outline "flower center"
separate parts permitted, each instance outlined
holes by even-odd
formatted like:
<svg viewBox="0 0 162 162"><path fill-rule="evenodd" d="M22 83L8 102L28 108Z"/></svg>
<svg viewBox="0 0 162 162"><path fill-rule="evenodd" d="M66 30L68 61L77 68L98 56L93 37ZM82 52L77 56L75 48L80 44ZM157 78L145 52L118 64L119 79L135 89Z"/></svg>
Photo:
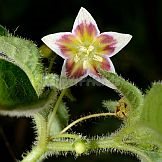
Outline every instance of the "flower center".
<svg viewBox="0 0 162 162"><path fill-rule="evenodd" d="M90 56L88 55L94 50L94 46L91 45L87 48L83 46L82 45L79 49L79 52L83 54L86 56ZM86 54L87 55L85 55L85 54Z"/></svg>
<svg viewBox="0 0 162 162"><path fill-rule="evenodd" d="M74 58L74 62L76 63L80 61L83 63L83 68L86 69L90 66L91 61L95 60L94 61L102 62L103 60L103 58L97 54L96 55L96 50L94 46L92 45L91 45L87 47L83 46L80 46L79 50L78 48L78 53L76 54Z"/></svg>

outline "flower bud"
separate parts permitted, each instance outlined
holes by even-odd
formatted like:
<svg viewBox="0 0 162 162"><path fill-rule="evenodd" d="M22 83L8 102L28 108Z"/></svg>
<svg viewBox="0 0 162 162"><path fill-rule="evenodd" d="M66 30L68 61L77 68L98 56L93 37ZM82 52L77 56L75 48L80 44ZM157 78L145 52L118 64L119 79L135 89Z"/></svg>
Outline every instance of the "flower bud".
<svg viewBox="0 0 162 162"><path fill-rule="evenodd" d="M85 141L79 140L80 141L76 141L73 145L75 150L77 154L81 154L85 152L87 150Z"/></svg>

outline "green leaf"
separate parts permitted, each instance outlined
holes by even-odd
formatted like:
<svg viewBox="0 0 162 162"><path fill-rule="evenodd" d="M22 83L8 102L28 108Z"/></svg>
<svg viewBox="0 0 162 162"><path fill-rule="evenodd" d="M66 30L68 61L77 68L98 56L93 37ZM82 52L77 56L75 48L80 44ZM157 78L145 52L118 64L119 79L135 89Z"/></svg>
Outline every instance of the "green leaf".
<svg viewBox="0 0 162 162"><path fill-rule="evenodd" d="M40 54L38 49L34 43L30 41L22 39L17 37L9 36L1 36L0 39L0 59L2 59L13 63L18 66L25 72L29 79L38 96L42 93L43 85L43 77L42 68L40 62Z"/></svg>
<svg viewBox="0 0 162 162"><path fill-rule="evenodd" d="M9 34L6 28L4 28L1 24L0 27L0 36L7 36Z"/></svg>
<svg viewBox="0 0 162 162"><path fill-rule="evenodd" d="M153 129L160 134L161 137L162 135L162 103L162 84L160 83L154 83L152 87L147 93L145 97L144 102L142 109L143 112L141 117L142 123L144 120L144 123L148 126Z"/></svg>
<svg viewBox="0 0 162 162"><path fill-rule="evenodd" d="M38 97L26 74L17 66L9 62L0 59L0 109L8 110L12 110L15 106L24 104L23 105L31 103L39 99L38 98Z"/></svg>
<svg viewBox="0 0 162 162"><path fill-rule="evenodd" d="M158 152L144 151L142 152L146 155L145 156L141 156L140 160L141 158L141 162L162 162L162 153Z"/></svg>
<svg viewBox="0 0 162 162"><path fill-rule="evenodd" d="M16 116L30 116L34 113L49 106L53 101L53 94L51 98L51 94L42 96L43 86L43 76L42 67L40 61L40 54L38 49L34 43L30 41L8 35L9 36L1 36L0 39L0 113L5 115Z"/></svg>

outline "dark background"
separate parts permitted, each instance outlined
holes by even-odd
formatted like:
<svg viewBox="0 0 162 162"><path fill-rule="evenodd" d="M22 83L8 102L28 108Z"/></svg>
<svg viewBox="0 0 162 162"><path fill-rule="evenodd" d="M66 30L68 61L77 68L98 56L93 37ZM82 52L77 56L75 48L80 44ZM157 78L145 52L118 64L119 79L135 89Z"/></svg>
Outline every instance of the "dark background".
<svg viewBox="0 0 162 162"><path fill-rule="evenodd" d="M144 92L151 86L151 82L162 80L161 60L162 24L162 0L152 0L138 0L134 1L126 0L55 0L34 0L0 0L0 24L6 27L11 33L34 41L39 47L42 43L40 39L47 34L63 31L71 31L74 20L81 6L86 8L92 15L95 19L101 32L104 31L113 31L132 34L133 38L129 44L118 54L112 58L117 73L122 75L126 79L128 79L133 82ZM0 143L0 161L13 161L13 159L5 141L8 141L9 147L17 158L20 159L23 152L30 148L34 137L31 126L32 124L30 119L20 118L22 119L4 117L0 117L1 130ZM105 110L101 103L103 99L110 99L118 98L116 94L111 90L103 86L87 86L83 84L82 86L76 86L72 88L72 92L76 97L77 101L73 103L67 103L72 119L75 119L81 115L85 115L90 113L101 112ZM90 137L96 135L108 134L120 127L121 121L114 119L94 119L86 122L74 128L73 131L87 135ZM51 161L70 162L74 161L79 162L83 161L88 162L92 161L95 162L139 162L136 158L129 155L125 155L104 153L100 153L97 157L95 153L88 156L84 156L76 158L70 155L51 158L46 161ZM58 58L60 66L62 62L62 59Z"/></svg>

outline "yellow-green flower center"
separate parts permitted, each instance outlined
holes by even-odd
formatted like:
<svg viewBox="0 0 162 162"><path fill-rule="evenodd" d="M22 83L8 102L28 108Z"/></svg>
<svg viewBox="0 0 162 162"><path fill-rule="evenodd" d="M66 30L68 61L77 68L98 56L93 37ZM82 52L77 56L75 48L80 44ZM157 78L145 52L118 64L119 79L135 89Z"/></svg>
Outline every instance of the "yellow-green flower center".
<svg viewBox="0 0 162 162"><path fill-rule="evenodd" d="M89 47L83 46L81 46L79 47L77 52L75 56L74 57L74 62L76 63L81 62L83 64L83 68L86 69L90 66L90 64L93 60L95 61L102 62L103 60L103 58L97 54L95 47L92 45L87 46Z"/></svg>

